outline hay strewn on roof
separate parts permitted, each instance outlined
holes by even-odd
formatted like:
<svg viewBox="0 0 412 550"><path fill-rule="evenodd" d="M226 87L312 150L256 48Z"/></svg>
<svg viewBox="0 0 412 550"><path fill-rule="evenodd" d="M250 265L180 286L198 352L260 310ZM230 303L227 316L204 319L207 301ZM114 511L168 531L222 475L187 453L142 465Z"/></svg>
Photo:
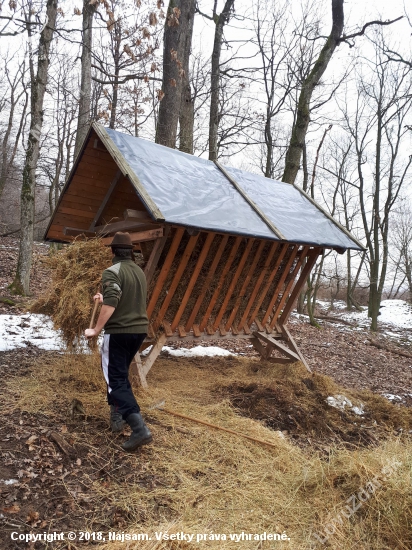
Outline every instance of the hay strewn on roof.
<svg viewBox="0 0 412 550"><path fill-rule="evenodd" d="M46 262L51 271L51 280L49 288L32 306L31 310L36 313L48 314L52 318L55 328L60 330L64 341L68 347L74 347L79 343L79 339L89 324L93 307L93 296L99 289L102 271L110 266L112 257L110 248L104 246L99 238L89 240L76 240L71 245L66 245L60 250L51 253Z"/></svg>

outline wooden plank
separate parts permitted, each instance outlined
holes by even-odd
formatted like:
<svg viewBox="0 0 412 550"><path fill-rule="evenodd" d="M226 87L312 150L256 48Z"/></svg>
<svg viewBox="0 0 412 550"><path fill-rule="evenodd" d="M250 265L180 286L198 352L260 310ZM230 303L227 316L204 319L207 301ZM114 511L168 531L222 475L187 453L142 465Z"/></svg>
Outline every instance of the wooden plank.
<svg viewBox="0 0 412 550"><path fill-rule="evenodd" d="M159 355L167 339L166 334L161 334L153 346L143 363L143 373L145 378Z"/></svg>
<svg viewBox="0 0 412 550"><path fill-rule="evenodd" d="M249 283L254 273L257 264L261 256L264 247L267 241L261 240L258 249L244 281L240 290L233 309L227 321L225 328L229 330L235 318L243 297L244 296Z"/></svg>
<svg viewBox="0 0 412 550"><path fill-rule="evenodd" d="M118 169L115 175L99 208L95 215L91 224L89 228L90 231L94 230L96 225L102 214L110 198L120 179L122 175L121 171Z"/></svg>
<svg viewBox="0 0 412 550"><path fill-rule="evenodd" d="M148 331L148 336L149 338L153 338L155 337L155 333L153 329L152 324L149 324Z"/></svg>
<svg viewBox="0 0 412 550"><path fill-rule="evenodd" d="M193 324L193 333L196 338L197 338L203 335L202 334L199 328L199 325L195 324L194 326Z"/></svg>
<svg viewBox="0 0 412 550"><path fill-rule="evenodd" d="M200 329L203 330L206 326L208 322L210 316L217 301L225 280L229 272L231 266L236 255L238 249L244 237L236 237L234 244L231 250L226 263L224 267L220 276L219 281L214 292L210 301L207 309L200 324Z"/></svg>
<svg viewBox="0 0 412 550"><path fill-rule="evenodd" d="M292 349L300 358L301 361L309 372L312 372L309 366L304 357L300 351L295 341L287 328L288 327L282 326L284 325L279 325L278 327Z"/></svg>
<svg viewBox="0 0 412 550"><path fill-rule="evenodd" d="M124 220L116 222L109 223L102 225L97 226L93 229L100 235L114 233L118 231L125 231L129 232L134 229L138 229L143 226L147 226L148 224L144 222L135 221L131 220Z"/></svg>
<svg viewBox="0 0 412 550"><path fill-rule="evenodd" d="M263 332L264 331L264 327L263 326L259 320L260 319L255 318L255 320L254 320L257 326L259 331Z"/></svg>
<svg viewBox="0 0 412 550"><path fill-rule="evenodd" d="M220 324L219 328L219 332L220 336L226 336L227 333L223 324L224 323Z"/></svg>
<svg viewBox="0 0 412 550"><path fill-rule="evenodd" d="M273 331L269 324L267 322L265 325L265 330L267 334L271 334Z"/></svg>
<svg viewBox="0 0 412 550"><path fill-rule="evenodd" d="M275 339L263 332L256 331L252 334L262 340L290 358L300 362L301 358L293 351L279 342Z"/></svg>
<svg viewBox="0 0 412 550"><path fill-rule="evenodd" d="M283 285L286 278L295 259L297 253L299 249L299 245L295 245L285 267L284 267L278 282L273 292L273 295L266 310L266 312L263 318L263 323L266 323L272 311L277 298Z"/></svg>
<svg viewBox="0 0 412 550"><path fill-rule="evenodd" d="M280 325L284 325L287 321L290 314L294 308L299 295L313 267L322 251L320 248L315 248L309 252L306 263L299 278L287 302L285 307L283 308L283 312L279 320Z"/></svg>
<svg viewBox="0 0 412 550"><path fill-rule="evenodd" d="M83 229L64 227L63 232L64 235L69 236L73 236L73 237L81 235L91 238L96 236L95 232L90 231Z"/></svg>
<svg viewBox="0 0 412 550"><path fill-rule="evenodd" d="M224 235L214 258L208 274L203 284L202 289L197 299L191 314L185 326L186 331L189 331L194 322L203 300L212 280L217 267L227 243L229 237L228 235Z"/></svg>
<svg viewBox="0 0 412 550"><path fill-rule="evenodd" d="M135 232L129 233L132 243L146 242L158 239L163 237L163 228L159 228L140 232ZM101 238L102 243L106 245L110 245L113 239L113 236Z"/></svg>
<svg viewBox="0 0 412 550"><path fill-rule="evenodd" d="M149 318L150 319L164 284L166 280L173 261L179 245L185 230L182 228L177 228L174 235L171 245L155 286L152 292L147 309L147 313Z"/></svg>
<svg viewBox="0 0 412 550"><path fill-rule="evenodd" d="M179 337L183 338L186 337L187 334L185 330L183 325L180 325L176 328L178 328L178 331Z"/></svg>
<svg viewBox="0 0 412 550"><path fill-rule="evenodd" d="M226 336L220 336L215 333L210 336L205 332L201 332L201 334L199 330L200 336L197 336L187 333L187 335L184 339L179 337L178 333L174 332L173 336L167 337L167 341L171 343L180 343L184 340L186 342L190 341L193 342L198 342L200 337L202 341L203 340L207 341L219 339L220 340L232 340L236 339L243 340L249 340L251 337L251 335L247 335L242 331L235 334L231 332L227 332ZM270 336L275 339L284 340L283 336L279 333L273 332ZM152 344L155 338L149 338L149 335L145 341L146 342ZM237 328L235 324L235 329Z"/></svg>
<svg viewBox="0 0 412 550"><path fill-rule="evenodd" d="M94 210L91 206L78 204L74 206L75 205L69 204L64 204L62 203L59 207L59 212L70 215L74 215L84 217L88 217L92 218L94 214Z"/></svg>
<svg viewBox="0 0 412 550"><path fill-rule="evenodd" d="M243 329L245 334L248 335L252 334L251 333L251 331L247 325L244 325Z"/></svg>
<svg viewBox="0 0 412 550"><path fill-rule="evenodd" d="M149 221L153 221L153 220L146 210L142 210L126 209L123 214L125 220L136 220Z"/></svg>
<svg viewBox="0 0 412 550"><path fill-rule="evenodd" d="M277 273L279 268L288 248L288 244L283 244L277 259L276 260L275 265L268 277L267 281L262 290L256 304L255 308L252 313L247 324L250 327L257 315L262 304L273 281ZM262 322L263 326L266 322L265 316Z"/></svg>
<svg viewBox="0 0 412 550"><path fill-rule="evenodd" d="M208 233L204 244L200 253L186 290L178 310L175 315L172 325L173 329L177 327L183 314L185 308L195 285L208 253L216 233Z"/></svg>
<svg viewBox="0 0 412 550"><path fill-rule="evenodd" d="M198 239L198 235L190 237L183 254L180 260L179 264L169 288L168 289L164 300L157 315L157 322L163 321L164 314L165 315L180 281L185 269L194 249Z"/></svg>
<svg viewBox="0 0 412 550"><path fill-rule="evenodd" d="M239 263L225 296L220 309L216 317L213 325L215 329L220 325L222 319L237 283L239 278L240 277L249 254L255 240L254 238L250 238L248 241Z"/></svg>
<svg viewBox="0 0 412 550"><path fill-rule="evenodd" d="M303 248L300 255L299 259L292 273L292 275L283 292L282 298L281 298L269 326L273 327L277 321L279 316L288 297L289 297L290 291L301 267L303 261L309 251L309 246Z"/></svg>
<svg viewBox="0 0 412 550"><path fill-rule="evenodd" d="M267 359L267 356L268 350L257 337L254 337L250 339L251 343L256 351L258 352L261 358L261 360L263 360Z"/></svg>
<svg viewBox="0 0 412 550"><path fill-rule="evenodd" d="M233 336L238 336L239 332L238 325L237 327L236 323L233 323L231 327L231 332Z"/></svg>
<svg viewBox="0 0 412 550"><path fill-rule="evenodd" d="M164 230L164 237L157 239L153 247L152 252L146 265L144 271L148 285L151 280L153 276L159 260L171 230L170 226L166 226Z"/></svg>
<svg viewBox="0 0 412 550"><path fill-rule="evenodd" d="M238 325L239 330L242 329L246 321L248 315L253 304L257 294L264 279L269 269L270 264L274 254L278 247L278 243L273 243L268 254L263 268L255 284L255 286L251 294L247 305L244 311L241 319Z"/></svg>
<svg viewBox="0 0 412 550"><path fill-rule="evenodd" d="M208 325L206 327L206 333L210 336L214 336L216 332L214 328L212 326Z"/></svg>
<svg viewBox="0 0 412 550"><path fill-rule="evenodd" d="M291 364L295 362L293 359L286 358L282 357L268 357L266 360L272 363L277 364Z"/></svg>
<svg viewBox="0 0 412 550"><path fill-rule="evenodd" d="M168 337L169 337L173 336L174 332L171 328L171 326L169 322L165 320L163 320L162 323L163 326L165 331L165 335Z"/></svg>

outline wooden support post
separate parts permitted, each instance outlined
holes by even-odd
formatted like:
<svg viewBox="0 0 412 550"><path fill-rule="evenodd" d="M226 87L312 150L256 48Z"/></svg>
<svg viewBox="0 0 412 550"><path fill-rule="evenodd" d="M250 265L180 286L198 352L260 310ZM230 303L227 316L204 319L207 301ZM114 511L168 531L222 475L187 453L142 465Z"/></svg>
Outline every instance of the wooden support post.
<svg viewBox="0 0 412 550"><path fill-rule="evenodd" d="M196 244L198 239L198 235L190 237L185 249L184 253L180 259L179 264L169 288L167 289L167 293L162 305L157 316L157 323L160 323L163 319L164 316L178 286L185 269ZM175 327L172 327L173 332Z"/></svg>
<svg viewBox="0 0 412 550"><path fill-rule="evenodd" d="M218 284L213 294L206 312L200 324L200 329L204 330L218 298L227 275L229 271L241 242L244 237L237 237L228 257L227 261L220 276Z"/></svg>
<svg viewBox="0 0 412 550"><path fill-rule="evenodd" d="M215 236L215 233L208 233L204 244L191 277L184 295L182 299L181 304L178 310L175 315L174 319L171 326L173 330L177 327L192 292L195 285L208 253L213 240Z"/></svg>
<svg viewBox="0 0 412 550"><path fill-rule="evenodd" d="M299 295L313 267L322 251L320 248L315 248L309 252L306 263L298 280L284 308L281 316L279 322L281 326L285 325L291 313L294 308Z"/></svg>
<svg viewBox="0 0 412 550"><path fill-rule="evenodd" d="M183 228L177 228L170 248L155 286L152 293L147 309L147 313L149 320L153 312L162 289L167 277L172 264L179 245L184 233L185 229Z"/></svg>
<svg viewBox="0 0 412 550"><path fill-rule="evenodd" d="M238 310L240 306L242 299L246 292L246 290L260 258L264 247L266 243L264 240L261 240L258 249L251 265L241 288L233 309L227 321L225 328L228 332L236 316Z"/></svg>
<svg viewBox="0 0 412 550"><path fill-rule="evenodd" d="M224 235L216 253L208 274L204 281L202 289L196 301L195 305L191 314L185 326L185 330L189 331L193 324L195 320L206 293L209 288L215 272L227 243L228 239L228 235Z"/></svg>
<svg viewBox="0 0 412 550"><path fill-rule="evenodd" d="M118 169L101 204L89 228L89 231L94 231L95 227L105 208L114 190L122 175L122 172Z"/></svg>
<svg viewBox="0 0 412 550"><path fill-rule="evenodd" d="M279 324L277 327L281 332L284 337L287 341L289 345L292 349L299 357L301 361L309 372L312 372L309 366L304 357L300 351L295 341L289 331L285 326Z"/></svg>
<svg viewBox="0 0 412 550"><path fill-rule="evenodd" d="M153 345L151 350L142 363L139 353L137 353L134 359L135 367L137 371L142 387L146 389L148 386L146 379L147 375L161 351L167 339L166 334L162 333L157 340Z"/></svg>
<svg viewBox="0 0 412 550"><path fill-rule="evenodd" d="M242 255L241 259L234 275L224 298L223 302L214 322L214 327L216 330L219 326L228 304L238 281L239 277L240 277L249 254L255 239L251 238L248 242Z"/></svg>
<svg viewBox="0 0 412 550"><path fill-rule="evenodd" d="M269 269L270 264L272 259L275 252L278 248L278 243L273 243L271 247L263 268L260 274L253 290L250 297L247 305L244 311L241 319L238 325L238 329L241 330L245 323L248 315L253 304L257 294L264 279Z"/></svg>
<svg viewBox="0 0 412 550"><path fill-rule="evenodd" d="M294 269L291 277L289 282L283 292L282 298L281 298L271 321L269 325L273 328L288 297L292 286L304 260L309 250L309 247L305 247L302 251L299 259Z"/></svg>
<svg viewBox="0 0 412 550"><path fill-rule="evenodd" d="M262 303L265 298L270 287L275 277L281 263L285 255L288 248L288 244L283 244L278 257L276 260L275 266L270 274L266 283L256 304L256 306L248 321L248 326L251 326L255 320L260 308ZM261 323L265 326L266 320L266 315Z"/></svg>
<svg viewBox="0 0 412 550"><path fill-rule="evenodd" d="M155 243L152 252L146 265L144 271L148 285L152 278L165 245L168 237L170 233L170 226L167 226L164 231L164 237L158 239Z"/></svg>
<svg viewBox="0 0 412 550"><path fill-rule="evenodd" d="M299 245L296 245L293 250L280 277L274 290L272 298L268 306L265 314L263 319L263 323L267 323L266 322L269 316L273 309L274 305L283 285L295 258L299 248Z"/></svg>
<svg viewBox="0 0 412 550"><path fill-rule="evenodd" d="M300 361L301 359L299 355L279 342L275 339L263 332L256 331L252 334L262 340L288 357L288 358L293 359L296 361Z"/></svg>

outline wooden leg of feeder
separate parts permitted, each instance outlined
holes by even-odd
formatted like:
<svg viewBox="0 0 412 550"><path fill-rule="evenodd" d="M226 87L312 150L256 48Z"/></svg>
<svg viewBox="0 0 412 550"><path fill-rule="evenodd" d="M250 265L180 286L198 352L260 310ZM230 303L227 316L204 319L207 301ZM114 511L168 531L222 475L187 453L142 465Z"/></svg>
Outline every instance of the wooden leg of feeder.
<svg viewBox="0 0 412 550"><path fill-rule="evenodd" d="M269 345L265 347L258 338L254 337L250 339L250 340L253 346L260 355L262 361L269 357L271 353L273 348Z"/></svg>
<svg viewBox="0 0 412 550"><path fill-rule="evenodd" d="M297 345L289 331L286 326L281 325L277 325L278 330L280 330L287 341L290 347L299 357L301 361L309 372L312 372L309 366L304 357L300 351Z"/></svg>
<svg viewBox="0 0 412 550"><path fill-rule="evenodd" d="M144 372L144 368L142 362L141 357L139 352L137 352L130 366L130 369L132 380L138 380L143 388L147 390L148 386Z"/></svg>

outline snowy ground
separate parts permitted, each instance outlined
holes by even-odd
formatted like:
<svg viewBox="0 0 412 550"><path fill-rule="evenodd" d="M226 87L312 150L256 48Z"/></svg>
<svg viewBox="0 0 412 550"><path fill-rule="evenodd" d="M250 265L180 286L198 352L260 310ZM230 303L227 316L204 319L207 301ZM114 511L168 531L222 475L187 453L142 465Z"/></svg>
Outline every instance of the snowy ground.
<svg viewBox="0 0 412 550"><path fill-rule="evenodd" d="M53 324L51 320L48 316L35 314L9 315L0 315L0 351L6 351L21 347L25 347L28 345L34 345L41 349L48 350L59 350L63 348L63 344L61 340L58 332L53 329Z"/></svg>

